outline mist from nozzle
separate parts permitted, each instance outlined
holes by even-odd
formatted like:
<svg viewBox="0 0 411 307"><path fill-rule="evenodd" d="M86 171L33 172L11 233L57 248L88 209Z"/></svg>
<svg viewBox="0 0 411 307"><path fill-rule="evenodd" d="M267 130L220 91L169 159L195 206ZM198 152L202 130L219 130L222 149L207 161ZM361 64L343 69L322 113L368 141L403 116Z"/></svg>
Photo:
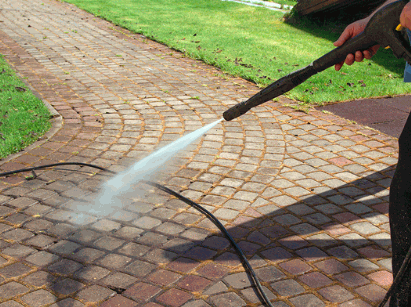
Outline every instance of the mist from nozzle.
<svg viewBox="0 0 411 307"><path fill-rule="evenodd" d="M152 180L153 177L165 168L169 161L185 148L210 130L224 119L220 119L192 132L161 148L136 163L126 170L113 177L102 185L101 193L96 198L95 202L90 207L88 212L94 215L107 216L123 208L121 196L129 192L133 193L134 186L143 180Z"/></svg>

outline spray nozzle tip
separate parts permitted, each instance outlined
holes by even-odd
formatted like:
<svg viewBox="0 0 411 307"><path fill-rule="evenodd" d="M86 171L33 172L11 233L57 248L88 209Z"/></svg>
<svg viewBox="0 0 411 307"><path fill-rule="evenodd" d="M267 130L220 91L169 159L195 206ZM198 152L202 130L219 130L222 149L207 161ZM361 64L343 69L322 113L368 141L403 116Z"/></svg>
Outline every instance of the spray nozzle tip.
<svg viewBox="0 0 411 307"><path fill-rule="evenodd" d="M223 117L226 121L230 121L244 114L248 111L250 110L250 108L247 103L247 101L244 101L233 106L227 110L223 113Z"/></svg>

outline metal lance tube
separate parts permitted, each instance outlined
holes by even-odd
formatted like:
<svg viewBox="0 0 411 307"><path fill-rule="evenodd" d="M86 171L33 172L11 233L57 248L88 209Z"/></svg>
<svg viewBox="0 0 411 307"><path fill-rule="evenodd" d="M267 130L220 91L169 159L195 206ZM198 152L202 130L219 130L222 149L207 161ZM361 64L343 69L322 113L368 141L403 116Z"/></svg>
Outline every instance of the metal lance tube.
<svg viewBox="0 0 411 307"><path fill-rule="evenodd" d="M247 100L236 105L232 107L223 113L223 116L226 121L230 121L244 114L252 108L272 99L277 97L289 91L306 80L313 75L317 73L312 64L311 65L291 73L276 81L259 92Z"/></svg>

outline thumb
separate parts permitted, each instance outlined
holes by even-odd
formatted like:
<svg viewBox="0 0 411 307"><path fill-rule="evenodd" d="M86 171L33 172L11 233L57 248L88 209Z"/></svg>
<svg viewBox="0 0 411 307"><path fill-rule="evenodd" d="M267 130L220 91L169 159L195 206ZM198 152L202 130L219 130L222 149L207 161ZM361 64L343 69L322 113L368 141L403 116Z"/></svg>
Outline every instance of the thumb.
<svg viewBox="0 0 411 307"><path fill-rule="evenodd" d="M352 36L350 35L349 31L345 30L340 36L337 41L333 42L334 46L340 46Z"/></svg>
<svg viewBox="0 0 411 307"><path fill-rule="evenodd" d="M341 34L337 41L334 42L335 47L336 46L340 46L346 42L348 40L354 36L355 29L355 25L353 24L348 25L345 29Z"/></svg>

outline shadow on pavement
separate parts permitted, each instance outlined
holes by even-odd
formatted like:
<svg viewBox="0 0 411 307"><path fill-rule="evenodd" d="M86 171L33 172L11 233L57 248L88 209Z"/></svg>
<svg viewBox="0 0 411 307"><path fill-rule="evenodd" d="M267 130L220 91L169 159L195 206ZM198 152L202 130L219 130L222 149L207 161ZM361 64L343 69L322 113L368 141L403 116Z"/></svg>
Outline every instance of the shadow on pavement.
<svg viewBox="0 0 411 307"><path fill-rule="evenodd" d="M331 256L339 259L350 260L362 257L369 258L379 258L391 255L386 249L391 243L389 237L384 236L368 239L347 228L345 223L352 223L366 218L370 222L358 228L366 235L380 232L377 227L384 223L387 228L388 218L384 215L388 210L388 193L384 192L389 186L396 166L392 166L345 185L306 198L290 205L280 207L273 204L264 206L265 212L258 208L252 208L259 210L263 217L243 217L244 222L228 228L228 232L232 235L248 257L255 257L257 252L265 260L276 261L298 257L309 261ZM203 241L195 241L196 246L192 248L192 243L175 246L170 250L174 252L180 251L178 261L206 260L217 256L216 261L230 261L238 257L232 254L233 249L225 250L229 245L227 240L219 234L209 237ZM331 237L329 233L337 235L351 234L337 240ZM383 192L383 197L375 197L375 194ZM300 236L313 235L306 239L302 239ZM315 234L324 229L326 233ZM362 229L363 226L372 229Z"/></svg>
<svg viewBox="0 0 411 307"><path fill-rule="evenodd" d="M146 223L150 223L155 219L162 222L152 227L141 227L134 221L119 223L119 227L110 229L108 222L104 230L89 227L77 228L61 228L59 232L48 231L59 238L58 243L48 249L48 256L56 257L41 269L46 276L45 283L53 292L69 296L80 290L79 295L83 295L82 290L87 288L88 300L101 300L101 286L105 287L105 295L109 296L121 293L141 278L146 278L159 269L158 264L163 263L168 269L185 270L198 266L200 262L212 259L213 263L234 267L242 264L227 241L218 230L214 233L206 229L213 227L208 220L203 219L199 223L199 216L185 211L186 204L176 199L171 199L158 190L153 192L151 201L166 200L163 206L142 206L137 202L132 204L134 212ZM341 186L307 197L300 201L286 205L272 203L264 206L254 207L236 219L234 227L227 227L229 232L234 238L254 267L260 267L267 260L272 262L295 259L309 261L332 258L348 261L356 260L353 264L354 269L361 271L364 259L389 258L390 240L386 232L379 231L377 227L388 224L388 219L385 215L388 207L388 195L387 190L396 166L392 166ZM382 237L366 238L351 230L345 223L352 223L366 218L370 222L358 229L367 233L366 227L371 227L371 233L384 234ZM55 304L60 307L77 307L78 301L67 298ZM184 213L179 220L173 217L179 210ZM330 234L348 236L335 240ZM259 268L256 274L264 274L266 269ZM190 223L206 228L191 227ZM145 202L151 197L145 195ZM301 235L309 237L302 240Z"/></svg>

